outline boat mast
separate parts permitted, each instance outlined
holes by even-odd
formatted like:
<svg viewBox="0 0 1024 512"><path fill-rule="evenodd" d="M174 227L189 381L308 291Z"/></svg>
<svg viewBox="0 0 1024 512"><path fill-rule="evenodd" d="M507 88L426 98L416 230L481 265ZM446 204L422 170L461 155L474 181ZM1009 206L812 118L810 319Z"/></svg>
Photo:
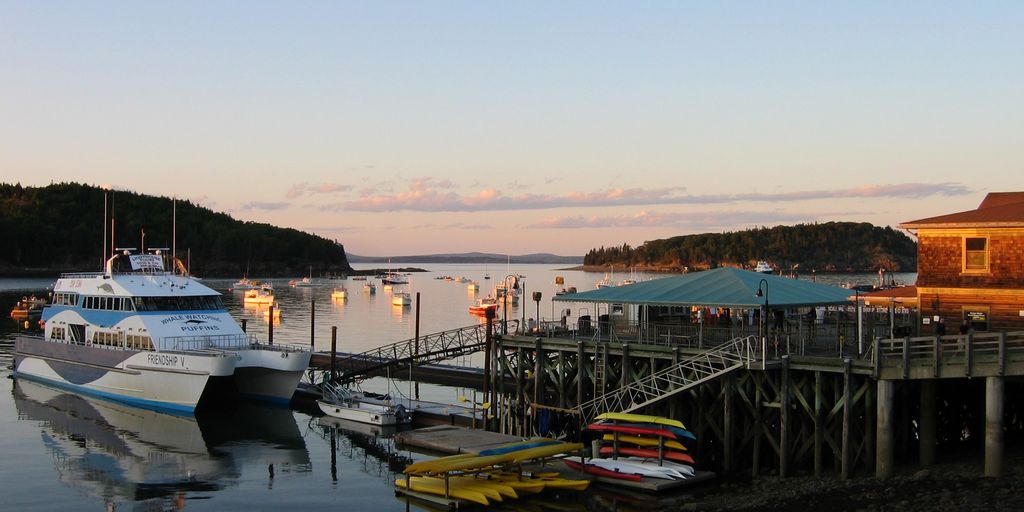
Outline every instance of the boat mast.
<svg viewBox="0 0 1024 512"><path fill-rule="evenodd" d="M172 247L171 251L172 267L176 267L177 258L176 257L176 197L172 197Z"/></svg>
<svg viewBox="0 0 1024 512"><path fill-rule="evenodd" d="M108 196L107 191L104 187L104 202L102 226L103 226L103 240L101 248L102 255L101 258L101 268L105 266L107 257L107 219L108 215L107 206Z"/></svg>

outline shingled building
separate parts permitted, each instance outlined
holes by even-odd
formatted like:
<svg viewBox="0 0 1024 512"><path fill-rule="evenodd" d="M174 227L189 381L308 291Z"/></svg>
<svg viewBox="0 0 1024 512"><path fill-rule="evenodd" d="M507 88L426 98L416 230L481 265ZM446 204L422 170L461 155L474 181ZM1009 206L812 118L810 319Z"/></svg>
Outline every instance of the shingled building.
<svg viewBox="0 0 1024 512"><path fill-rule="evenodd" d="M1024 330L1024 192L989 193L977 209L902 223L899 227L916 232L918 239L918 264L917 295L922 321L922 333L934 333L939 318L943 319L949 334L955 333L964 323L975 331Z"/></svg>

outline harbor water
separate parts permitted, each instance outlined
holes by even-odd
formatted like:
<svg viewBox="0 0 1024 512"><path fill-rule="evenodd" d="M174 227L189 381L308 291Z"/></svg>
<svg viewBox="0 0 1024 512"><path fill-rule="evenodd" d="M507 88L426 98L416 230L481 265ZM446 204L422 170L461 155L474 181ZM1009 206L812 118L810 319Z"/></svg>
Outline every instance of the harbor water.
<svg viewBox="0 0 1024 512"><path fill-rule="evenodd" d="M303 411L245 403L191 417L174 416L132 408L10 377L11 350L20 326L5 317L0 328L0 373L4 389L0 396L0 476L5 510L281 510L343 508L364 511L417 510L422 506L394 496L393 481L402 464L425 456L395 448L391 440L366 427L350 425L340 429ZM274 343L313 345L317 351L330 350L332 326L337 328L338 351L359 352L414 337L416 326L415 296L419 292L419 333L426 334L470 325L482 321L467 310L508 276L524 276L525 292L518 307L510 309L509 319L559 318L564 309L549 300L561 288L593 289L607 274L564 270L556 265L466 265L418 264L429 272L411 273L410 283L388 290L378 281L375 295L363 291L363 281L314 279L320 287L290 288L286 279L272 280L282 317L274 327ZM643 507L646 499L596 487L582 494L545 495L500 507L505 510L623 510ZM244 306L241 293L229 290L234 280L206 279L204 283L224 294L225 304L238 321L245 319L248 331L265 340L270 326L264 310ZM52 279L0 279L0 304L7 312L23 295L45 295ZM363 381L363 389L401 396L409 395L409 383L394 376ZM471 390L421 384L421 399L454 404ZM877 283L878 276L868 274L816 275L818 283ZM390 291L410 291L415 299L412 306L392 306ZM480 292L469 291L466 283L440 276L463 277L480 283ZM483 359L471 356L448 363L480 367ZM610 280L659 278L665 276L614 274ZM348 299L331 300L332 290L347 287ZM690 497L686 493L664 498L674 503L685 503ZM912 284L915 274L895 274L894 280ZM570 319L598 312L571 310ZM543 295L539 303L532 300L538 290ZM692 492L715 492L713 487Z"/></svg>

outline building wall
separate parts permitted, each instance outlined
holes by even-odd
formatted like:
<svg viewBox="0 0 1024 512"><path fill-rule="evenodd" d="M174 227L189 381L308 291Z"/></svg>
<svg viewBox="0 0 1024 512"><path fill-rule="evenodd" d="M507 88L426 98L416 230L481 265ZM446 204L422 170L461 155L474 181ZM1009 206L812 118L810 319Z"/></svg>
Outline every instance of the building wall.
<svg viewBox="0 0 1024 512"><path fill-rule="evenodd" d="M918 287L1024 289L1024 230L1015 229L928 230L922 229L918 232ZM968 236L989 236L989 273L971 273L963 271L964 239Z"/></svg>
<svg viewBox="0 0 1024 512"><path fill-rule="evenodd" d="M1024 330L1024 277L1024 229L979 229L921 229L918 233L918 277L919 301L922 317L930 320L929 325L922 325L922 334L931 334L935 332L934 316L945 318L947 334L956 334L963 319L965 309L982 308L988 311L989 331ZM964 237L988 236L989 272L964 271Z"/></svg>

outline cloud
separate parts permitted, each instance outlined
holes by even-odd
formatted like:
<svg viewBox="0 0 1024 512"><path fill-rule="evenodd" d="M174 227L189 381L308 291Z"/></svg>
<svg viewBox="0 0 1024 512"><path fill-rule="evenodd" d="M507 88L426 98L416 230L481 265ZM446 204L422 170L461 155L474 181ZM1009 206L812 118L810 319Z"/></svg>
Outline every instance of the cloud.
<svg viewBox="0 0 1024 512"><path fill-rule="evenodd" d="M626 206L726 204L741 202L774 202L860 198L918 198L935 195L953 196L971 193L967 187L954 183L939 183L935 184L909 183L885 185L870 185L844 189L799 191L780 193L717 194L695 195L687 194L684 187L642 188L615 188L591 192L574 192L562 195L534 194L508 195L491 187L469 194L459 194L447 189L448 182L435 182L428 180L416 180L408 191L390 194L365 188L358 199L325 206L324 209L339 211L386 212L394 211L459 212L533 210L569 207L603 207Z"/></svg>
<svg viewBox="0 0 1024 512"><path fill-rule="evenodd" d="M607 228L658 227L676 227L696 229L711 229L737 226L762 225L772 225L780 223L807 222L817 220L818 216L814 214L793 214L781 212L735 211L702 212L698 213L680 212L654 212L643 210L632 215L614 216L567 216L550 218L528 226L529 228L552 229Z"/></svg>
<svg viewBox="0 0 1024 512"><path fill-rule="evenodd" d="M286 202L262 202L257 201L246 203L240 206L240 210L266 210L270 211L286 209L290 204Z"/></svg>
<svg viewBox="0 0 1024 512"><path fill-rule="evenodd" d="M299 183L293 185L285 194L286 197L292 199L300 197L307 194L327 194L351 191L354 186L334 183L323 183L311 185L307 183Z"/></svg>

